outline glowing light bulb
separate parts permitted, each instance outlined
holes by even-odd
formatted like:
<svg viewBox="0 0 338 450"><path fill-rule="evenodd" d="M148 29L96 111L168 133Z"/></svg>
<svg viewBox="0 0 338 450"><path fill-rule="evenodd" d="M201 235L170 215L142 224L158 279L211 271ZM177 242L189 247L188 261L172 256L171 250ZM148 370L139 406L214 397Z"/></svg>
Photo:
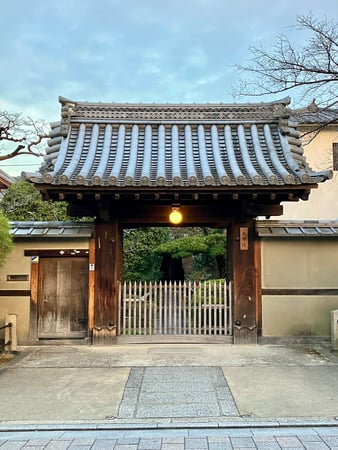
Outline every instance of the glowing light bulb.
<svg viewBox="0 0 338 450"><path fill-rule="evenodd" d="M183 218L183 216L181 212L177 209L173 209L170 214L169 217L170 222L175 225L176 225L182 222Z"/></svg>

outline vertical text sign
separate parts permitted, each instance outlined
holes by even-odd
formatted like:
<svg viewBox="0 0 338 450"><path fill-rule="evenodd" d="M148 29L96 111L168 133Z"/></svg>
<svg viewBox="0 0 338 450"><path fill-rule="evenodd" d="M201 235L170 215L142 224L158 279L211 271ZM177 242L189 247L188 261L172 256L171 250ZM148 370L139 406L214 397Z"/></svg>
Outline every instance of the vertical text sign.
<svg viewBox="0 0 338 450"><path fill-rule="evenodd" d="M240 250L248 250L248 227L240 227Z"/></svg>

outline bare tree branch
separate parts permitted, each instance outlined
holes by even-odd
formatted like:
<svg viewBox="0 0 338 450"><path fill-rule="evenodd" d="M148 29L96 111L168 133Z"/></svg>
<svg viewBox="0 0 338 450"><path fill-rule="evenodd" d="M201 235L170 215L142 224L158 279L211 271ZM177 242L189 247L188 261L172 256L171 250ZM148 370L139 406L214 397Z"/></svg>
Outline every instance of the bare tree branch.
<svg viewBox="0 0 338 450"><path fill-rule="evenodd" d="M6 111L0 111L0 161L2 161L13 158L20 155L30 155L40 157L43 155L43 146L41 145L48 136L48 128L46 123L42 120L34 120L30 117L26 117L17 113L10 113Z"/></svg>
<svg viewBox="0 0 338 450"><path fill-rule="evenodd" d="M252 56L249 64L236 66L241 73L248 73L254 76L246 79L241 79L234 89L234 94L241 96L260 96L268 94L277 94L295 90L305 98L311 94L311 98L315 94L320 105L324 107L337 107L338 103L338 21L316 20L311 13L297 18L297 29L310 34L310 36L301 48L295 47L285 34L279 35L269 51L262 46L249 48Z"/></svg>

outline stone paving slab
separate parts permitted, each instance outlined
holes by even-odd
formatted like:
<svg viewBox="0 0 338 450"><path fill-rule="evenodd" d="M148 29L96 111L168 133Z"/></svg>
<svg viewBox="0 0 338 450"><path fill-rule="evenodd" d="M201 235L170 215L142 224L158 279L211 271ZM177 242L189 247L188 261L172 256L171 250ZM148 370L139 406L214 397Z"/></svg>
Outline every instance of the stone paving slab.
<svg viewBox="0 0 338 450"><path fill-rule="evenodd" d="M238 411L222 371L220 367L148 367L144 368L132 368L123 396L118 418L152 418L203 417L238 416Z"/></svg>
<svg viewBox="0 0 338 450"><path fill-rule="evenodd" d="M338 427L313 428L309 427L298 428L272 428L266 429L244 428L239 430L225 429L204 430L197 428L186 429L150 430L123 430L119 431L113 430L96 431L90 430L61 430L57 433L48 431L42 432L0 432L0 450L19 449L73 449L103 449L128 450L132 448L136 450L181 450L197 449L220 450L246 449L267 450L293 449L322 450L338 450Z"/></svg>
<svg viewBox="0 0 338 450"><path fill-rule="evenodd" d="M338 362L337 355L329 351L327 347L306 345L291 346L273 345L260 346L204 345L144 345L140 344L108 347L67 346L61 347L53 346L22 348L22 353L5 368L0 370L0 404L11 404L10 408L0 410L0 422L10 424L46 424L91 422L101 423L107 421L125 426L152 426L182 423L183 427L195 422L214 423L218 424L245 421L256 421L295 423L310 420L325 423L332 422L338 415L337 397L336 393ZM184 394L188 400L186 411L183 404ZM199 404L193 407L199 395ZM175 405L181 405L180 412Z"/></svg>
<svg viewBox="0 0 338 450"><path fill-rule="evenodd" d="M271 367L244 367L240 368L224 367L223 370L241 415L249 417L291 417L301 419L308 417L338 417L338 397L337 393L338 381L338 368L334 366L315 366Z"/></svg>
<svg viewBox="0 0 338 450"><path fill-rule="evenodd" d="M241 367L248 366L332 365L338 365L338 357L327 349L318 345L295 345L291 346L279 345L245 345L237 346L233 345L209 344L194 346L183 344L176 346L167 344L159 345L130 344L107 347L91 346L68 346L22 347L22 357L16 362L16 366L54 368L63 367L67 368L114 367L183 366L198 366L202 367L215 366Z"/></svg>
<svg viewBox="0 0 338 450"><path fill-rule="evenodd" d="M0 404L4 406L0 407L0 421L43 421L92 420L104 420L107 415L116 417L130 369L126 368L80 368L60 368L56 370L52 368L35 369L31 368L10 368L2 373L0 379Z"/></svg>

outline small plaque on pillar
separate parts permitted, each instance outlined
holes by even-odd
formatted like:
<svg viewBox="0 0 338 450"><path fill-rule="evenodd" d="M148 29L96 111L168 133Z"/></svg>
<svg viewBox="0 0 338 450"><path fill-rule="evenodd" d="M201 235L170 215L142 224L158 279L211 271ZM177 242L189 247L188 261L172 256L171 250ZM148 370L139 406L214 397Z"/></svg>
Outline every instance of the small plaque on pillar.
<svg viewBox="0 0 338 450"><path fill-rule="evenodd" d="M249 247L248 238L248 227L240 227L240 250L242 250L247 251Z"/></svg>

